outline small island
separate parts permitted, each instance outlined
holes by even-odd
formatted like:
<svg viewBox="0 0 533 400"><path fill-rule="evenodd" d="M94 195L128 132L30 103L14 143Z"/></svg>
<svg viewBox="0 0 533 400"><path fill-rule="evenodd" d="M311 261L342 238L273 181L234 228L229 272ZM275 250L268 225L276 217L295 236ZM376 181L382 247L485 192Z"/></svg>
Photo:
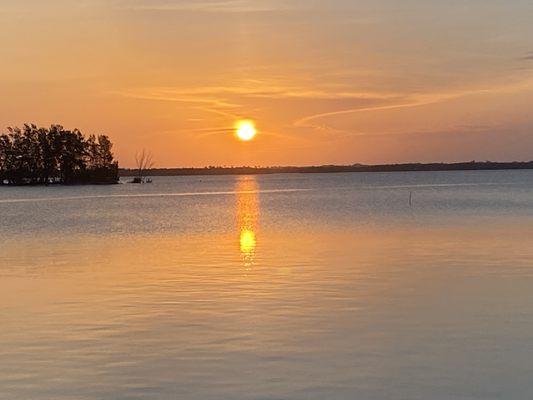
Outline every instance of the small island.
<svg viewBox="0 0 533 400"><path fill-rule="evenodd" d="M26 124L21 128L8 128L7 133L0 134L0 185L39 185L60 184L71 185L94 184L116 184L119 180L119 167L113 156L112 149L113 145L107 135L91 135L86 138L78 129L66 130L60 125L53 125L49 128L44 128L31 124Z"/></svg>

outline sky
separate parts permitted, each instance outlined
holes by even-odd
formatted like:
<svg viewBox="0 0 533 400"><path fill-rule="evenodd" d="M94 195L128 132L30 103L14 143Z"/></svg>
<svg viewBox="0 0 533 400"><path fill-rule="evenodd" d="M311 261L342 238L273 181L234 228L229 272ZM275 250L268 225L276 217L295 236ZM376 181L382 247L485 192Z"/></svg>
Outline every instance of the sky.
<svg viewBox="0 0 533 400"><path fill-rule="evenodd" d="M77 0L0 0L0 127L17 126L27 122L45 125L56 123L90 134L105 133L113 139L115 154L122 166L133 166L135 153L144 149L151 151L158 167L188 167L246 165L309 165L370 163L532 160L533 152L533 2L528 0ZM253 119L260 134L247 144L236 140L233 127L238 119Z"/></svg>

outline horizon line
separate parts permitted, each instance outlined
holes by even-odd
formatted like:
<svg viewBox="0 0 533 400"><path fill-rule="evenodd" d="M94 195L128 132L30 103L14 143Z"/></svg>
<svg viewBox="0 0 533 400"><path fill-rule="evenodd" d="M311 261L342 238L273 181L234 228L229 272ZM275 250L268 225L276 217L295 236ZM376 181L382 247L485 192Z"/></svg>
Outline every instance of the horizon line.
<svg viewBox="0 0 533 400"><path fill-rule="evenodd" d="M253 166L247 165L221 165L199 166L184 166L162 167L154 167L146 169L147 171L156 170L195 170L232 169L274 169L293 168L297 169L312 168L359 168L405 166L457 165L472 165L495 164L532 164L533 160L521 161L516 160L508 161L497 161L487 160L483 161L473 160L467 161L442 161L422 162L418 161L408 162L384 163L368 164L361 163L343 164L319 164L297 165L268 165L264 166L260 165ZM137 167L123 167L119 166L119 170L137 170Z"/></svg>

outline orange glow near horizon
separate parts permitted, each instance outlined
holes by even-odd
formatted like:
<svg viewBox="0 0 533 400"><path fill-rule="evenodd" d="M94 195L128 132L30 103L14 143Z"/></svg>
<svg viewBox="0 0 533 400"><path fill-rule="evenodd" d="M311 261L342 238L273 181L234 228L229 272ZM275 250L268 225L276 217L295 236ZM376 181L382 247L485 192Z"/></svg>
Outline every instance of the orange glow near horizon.
<svg viewBox="0 0 533 400"><path fill-rule="evenodd" d="M122 168L135 168L135 152L149 147L159 168L255 165L259 166L383 164L409 162L449 162L473 160L526 161L531 159L533 115L530 110L533 99L533 25L526 16L530 15L530 2L472 2L470 12L465 14L463 2L445 2L434 0L402 2L402 19L394 2L356 1L203 0L31 1L4 0L0 8L0 33L3 57L11 62L0 63L0 133L10 126L60 124L68 129L78 128L85 134L107 134L113 143L113 151ZM498 27L512 26L502 41L500 29L487 30L486 21L498 20Z"/></svg>

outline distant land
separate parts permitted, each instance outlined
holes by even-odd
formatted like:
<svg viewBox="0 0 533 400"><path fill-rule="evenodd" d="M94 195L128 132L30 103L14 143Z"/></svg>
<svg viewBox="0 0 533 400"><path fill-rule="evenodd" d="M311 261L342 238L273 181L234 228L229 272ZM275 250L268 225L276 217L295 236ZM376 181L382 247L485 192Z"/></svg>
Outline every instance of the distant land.
<svg viewBox="0 0 533 400"><path fill-rule="evenodd" d="M305 166L301 167L293 166L255 167L215 167L193 168L153 168L145 171L145 176L180 176L203 175L242 175L265 174L298 173L332 173L355 172L399 172L422 171L458 171L481 170L510 170L533 169L533 161L525 162L482 162L470 161L472 162L450 163L416 163L394 164L370 165L357 164L351 165L337 165ZM119 169L119 175L125 177L136 176L139 170L133 169Z"/></svg>

